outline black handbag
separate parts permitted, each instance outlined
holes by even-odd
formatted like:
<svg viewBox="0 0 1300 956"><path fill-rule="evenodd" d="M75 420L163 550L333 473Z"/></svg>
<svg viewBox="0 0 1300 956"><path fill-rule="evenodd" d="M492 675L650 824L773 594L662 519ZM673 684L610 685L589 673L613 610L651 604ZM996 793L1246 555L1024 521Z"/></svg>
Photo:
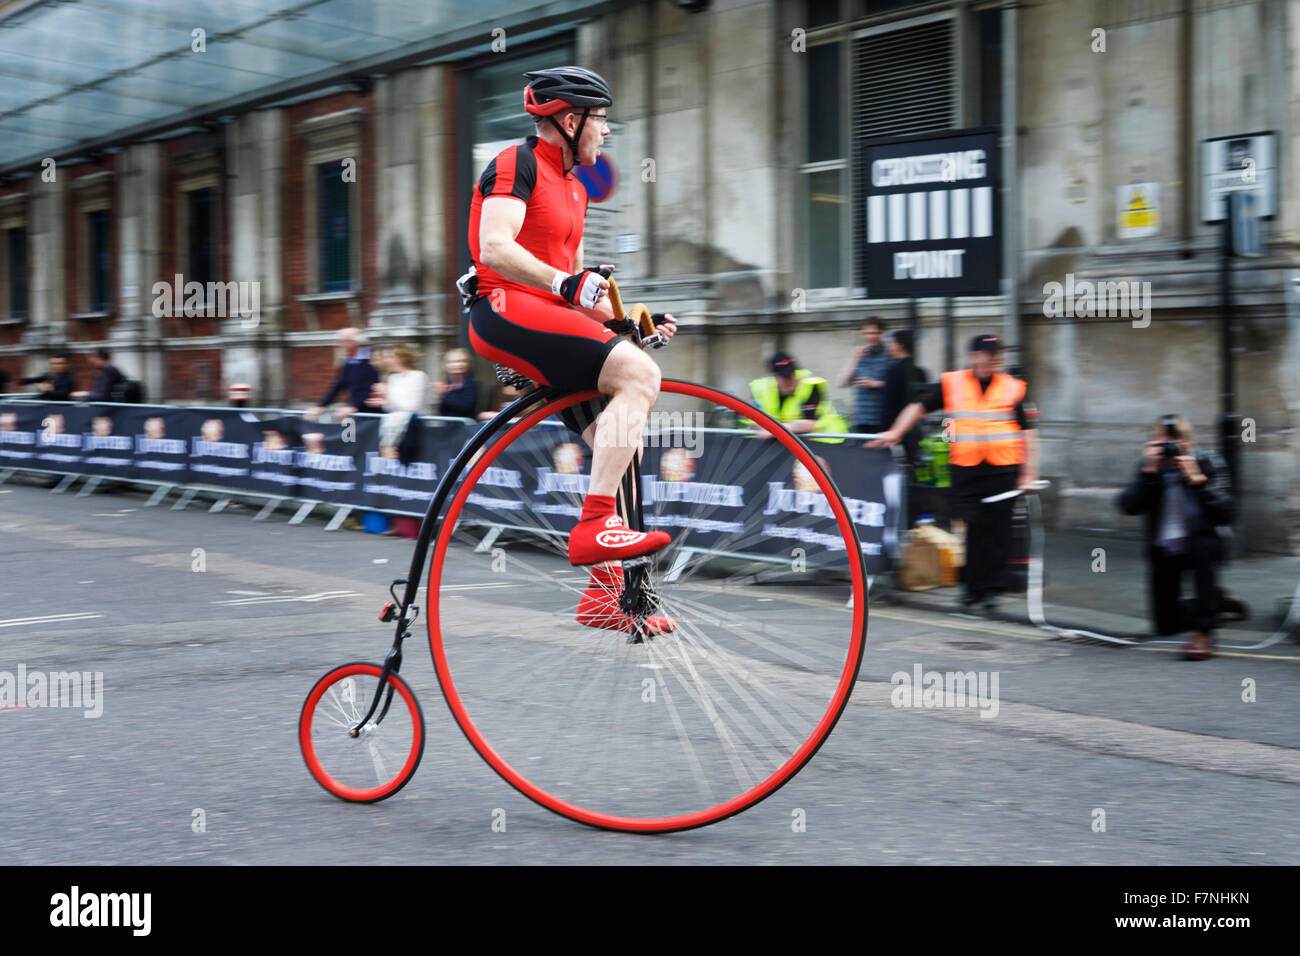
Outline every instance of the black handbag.
<svg viewBox="0 0 1300 956"><path fill-rule="evenodd" d="M403 466L408 465L419 458L421 443L421 436L423 427L417 415L412 414L409 419L405 430L396 448L399 460Z"/></svg>

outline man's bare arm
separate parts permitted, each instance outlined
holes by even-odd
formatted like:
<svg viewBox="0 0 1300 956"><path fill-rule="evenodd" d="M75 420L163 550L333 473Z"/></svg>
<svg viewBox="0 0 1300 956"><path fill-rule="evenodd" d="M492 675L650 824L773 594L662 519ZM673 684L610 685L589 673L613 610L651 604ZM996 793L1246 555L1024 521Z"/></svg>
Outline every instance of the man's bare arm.
<svg viewBox="0 0 1300 956"><path fill-rule="evenodd" d="M915 425L926 413L924 406L919 402L913 402L904 407L891 427L877 438L868 442L868 447L879 448L886 448L897 444Z"/></svg>
<svg viewBox="0 0 1300 956"><path fill-rule="evenodd" d="M1036 429L1023 429L1022 433L1025 444L1025 461L1021 468L1019 484L1024 485L1037 480L1039 476L1039 441Z"/></svg>
<svg viewBox="0 0 1300 956"><path fill-rule="evenodd" d="M481 208L479 244L482 264L509 280L547 291L551 290L553 277L560 267L542 262L517 243L516 239L523 225L526 207L522 201L511 197L498 196L486 198Z"/></svg>

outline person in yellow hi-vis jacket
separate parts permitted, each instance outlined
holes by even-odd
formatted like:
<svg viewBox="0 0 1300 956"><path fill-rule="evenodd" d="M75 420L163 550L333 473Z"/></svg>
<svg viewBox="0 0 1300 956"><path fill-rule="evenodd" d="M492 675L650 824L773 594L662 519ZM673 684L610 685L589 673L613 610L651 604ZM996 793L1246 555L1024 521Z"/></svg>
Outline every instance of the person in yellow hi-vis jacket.
<svg viewBox="0 0 1300 956"><path fill-rule="evenodd" d="M998 594L1004 589L1006 568L1010 552L1014 500L1008 497L992 503L981 500L1031 485L1038 477L1038 441L1033 426L1036 414L1031 404L1026 412L1026 382L1001 371L1004 343L995 335L977 335L971 342L969 368L943 373L940 383L918 389L918 400L904 407L890 429L867 446L888 447L898 442L927 412L945 410L945 434L956 514L967 522L964 605L981 604L986 611L996 610Z"/></svg>
<svg viewBox="0 0 1300 956"><path fill-rule="evenodd" d="M779 352L770 360L774 376L755 379L749 383L755 405L785 425L790 431L801 434L816 432L839 434L848 432L847 422L834 409L829 396L829 385L826 380L804 369L797 369L795 359L783 352ZM821 438L813 440L831 443L843 442L843 438ZM747 419L740 419L741 427L754 427L754 423ZM766 439L772 436L762 430L756 437Z"/></svg>

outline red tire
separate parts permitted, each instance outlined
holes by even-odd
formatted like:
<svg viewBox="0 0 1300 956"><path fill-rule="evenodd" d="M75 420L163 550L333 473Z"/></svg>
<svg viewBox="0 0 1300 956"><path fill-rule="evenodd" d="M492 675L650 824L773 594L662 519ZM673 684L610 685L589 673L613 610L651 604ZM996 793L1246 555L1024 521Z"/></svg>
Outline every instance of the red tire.
<svg viewBox="0 0 1300 956"><path fill-rule="evenodd" d="M551 557L551 566L525 578L522 585L510 583L509 576L484 583L452 584L444 594L444 575L449 565L449 548L458 531L457 523L468 500L479 488L480 479L495 462L509 462L510 449L543 420L570 406L599 396L594 392L571 394L546 403L510 426L474 461L447 505L434 546L428 580L428 621L431 650L436 671L452 715L476 751L500 776L526 796L550 810L574 820L604 829L652 833L682 830L707 825L740 812L769 796L794 776L811 758L825 741L846 706L862 660L867 624L867 605L864 569L860 546L853 523L835 486L816 458L792 435L766 414L722 392L691 384L667 380L662 383L662 392L698 400L705 405L724 406L771 432L775 440L744 446L756 456L766 449L776 454L778 444L790 458L797 460L814 480L831 514L823 526L843 538L845 576L851 580L853 611L832 621L842 622L843 636L826 655L828 664L818 676L823 682L807 693L816 706L806 707L805 723L796 735L788 736L787 750L779 763L763 764L762 779L755 779L752 786L737 782L746 779L746 773L737 772L735 781L724 770L717 774L718 789L729 787L743 791L699 809L662 815L626 815L579 804L554 792L564 788L539 783L530 778L536 773L544 756L530 756L532 750L543 754L555 745L554 738L564 735L548 729L540 732L542 709L535 711L540 720L533 727L526 710L521 709L522 719L513 724L503 725L498 723L491 741L480 726L482 709L499 701L494 698L493 674L505 675L505 669L520 659L513 651L520 647L527 653L539 647L552 658L563 648L567 635L541 639L527 630L532 626L525 611L519 625L520 634L503 635L518 639L513 646L504 644L500 659L480 658L488 664L476 668L470 676L484 687L470 706L463 697L461 683L466 671L462 661L488 644L488 640L478 641L467 639L466 631L476 620L469 610L476 600L480 609L492 607L492 599L484 596L496 594L506 598L512 594L511 588L528 587L527 581L538 581L537 588L545 587L548 580L564 580L565 566L558 551ZM730 746L734 745L741 729L759 738L767 733L750 715L736 713L720 695L717 712L713 714L713 724L735 717ZM743 652L706 641L693 645L691 635L683 632L686 643L677 642L687 655L709 656L730 666L722 655L727 654L739 662ZM464 626L453 624L451 638L457 645L457 662L454 667L449 660L442 618L444 608L459 601L465 610L450 612L463 615ZM609 632L575 630L572 652L577 666L590 666L592 648L580 646L583 639L599 643ZM768 675L777 673L771 661L758 661L752 666L766 669L753 686L744 684L750 676L736 678L737 701L756 693L752 688L779 682L780 676L769 679ZM710 695L717 690L728 691L722 682L734 679L725 673L705 679L695 678L697 688L704 688L704 693L695 701L701 710L715 711ZM599 719L591 720L594 727L608 726L611 736L625 730L634 739L641 725L641 713L622 719L614 719L611 705L611 719L602 725ZM682 708L673 703L673 717L680 729L684 724L680 716L691 703L691 687L689 682L680 686L671 685L659 678L664 690L685 691L680 697ZM459 573L464 573L470 559L477 557L471 549L458 549L453 564ZM697 602L684 602L682 606L704 615L718 605L702 596ZM557 703L578 699L583 689L575 686L574 696L566 690L554 689ZM679 732L684 738L693 732L701 737L709 735L703 720L692 723L693 729L686 733ZM620 643L611 642L604 645L610 655L629 654ZM552 633L564 623L562 612L548 617ZM625 683L628 675L639 676L630 662L619 679ZM839 615L844 615L842 590L835 606ZM529 511L524 500L513 513L523 515ZM741 674L750 661L746 658L731 675ZM529 607L528 594L518 596L523 609ZM500 482L495 477L484 483L484 491L495 490L487 487ZM567 727L562 718L556 718L555 727L563 730ZM668 666L652 662L638 666L650 668ZM631 739L627 747L633 752L639 741ZM796 668L786 668L796 679L801 677ZM763 631L768 646L777 643ZM477 588L502 588L497 591L473 591ZM552 532L551 536L561 543L563 537ZM502 750L509 750L514 755L508 759ZM527 453L535 457L540 453L533 449ZM779 737L779 726L770 736ZM688 739L683 741L688 750L692 742ZM503 690L496 697L505 698L507 692ZM706 741L716 749L718 741ZM705 789L709 789L712 781L705 781ZM743 470L743 464L737 461L736 468ZM504 473L498 467L493 475ZM485 639L496 636L485 632ZM521 701L510 701L523 708ZM800 708L790 707L793 715ZM826 602L828 620L830 603ZM594 740L597 749L602 741ZM533 644L524 645L530 637Z"/></svg>
<svg viewBox="0 0 1300 956"><path fill-rule="evenodd" d="M367 710L383 669L376 663L354 662L333 669L318 680L306 698L301 711L298 736L302 754L312 776L326 791L349 802L374 803L395 794L408 782L418 766L424 747L424 723L421 708L409 686L398 674L389 673L385 687L392 693L391 705L382 720L384 701L369 724L354 736Z"/></svg>

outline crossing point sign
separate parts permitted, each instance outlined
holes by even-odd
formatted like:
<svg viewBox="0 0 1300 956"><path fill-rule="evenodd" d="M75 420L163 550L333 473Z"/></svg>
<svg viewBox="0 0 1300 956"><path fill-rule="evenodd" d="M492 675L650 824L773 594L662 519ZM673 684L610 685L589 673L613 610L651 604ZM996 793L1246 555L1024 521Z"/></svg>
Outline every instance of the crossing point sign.
<svg viewBox="0 0 1300 956"><path fill-rule="evenodd" d="M873 298L999 294L1001 274L1001 245L1000 158L996 131L968 130L940 137L883 140L865 144L864 180L866 236L864 268L868 295Z"/></svg>

